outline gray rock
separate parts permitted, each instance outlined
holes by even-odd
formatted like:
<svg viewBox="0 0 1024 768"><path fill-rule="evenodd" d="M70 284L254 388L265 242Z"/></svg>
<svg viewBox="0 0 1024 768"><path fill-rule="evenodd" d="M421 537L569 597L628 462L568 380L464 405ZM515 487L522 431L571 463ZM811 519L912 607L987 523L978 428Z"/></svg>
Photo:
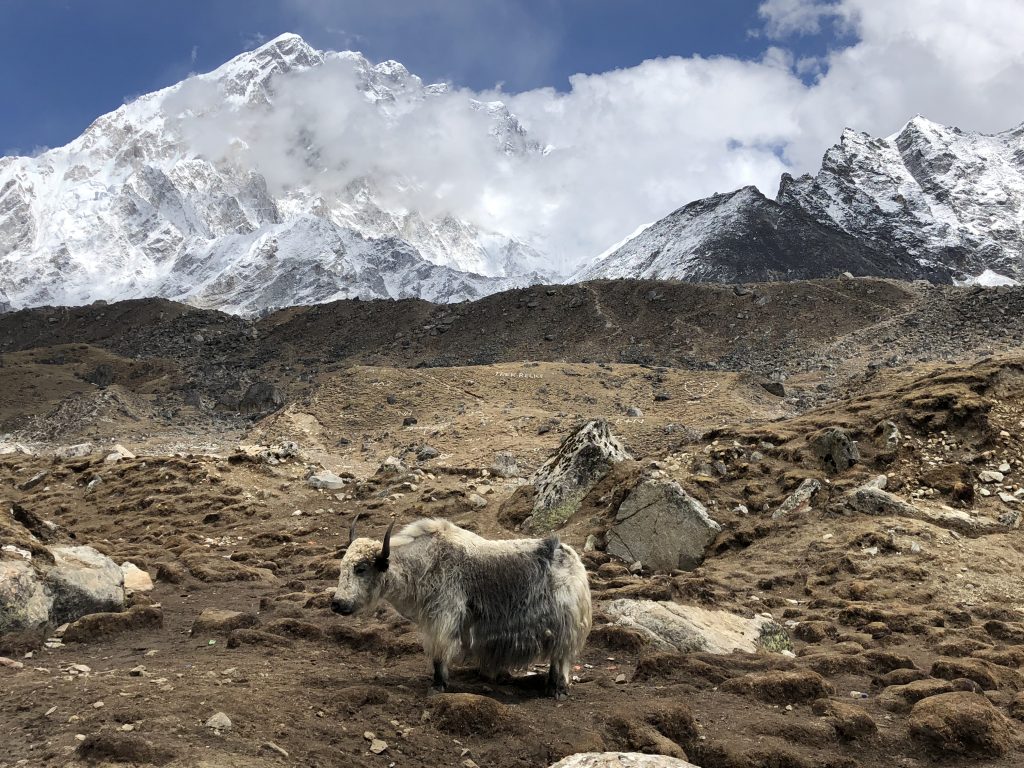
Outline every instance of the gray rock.
<svg viewBox="0 0 1024 768"><path fill-rule="evenodd" d="M984 470L978 474L978 479L984 483L1001 483L1006 478L1002 472L991 470Z"/></svg>
<svg viewBox="0 0 1024 768"><path fill-rule="evenodd" d="M105 463L115 463L124 459L131 459L135 458L135 454L134 454L121 444L115 444L110 453L108 453L104 459Z"/></svg>
<svg viewBox="0 0 1024 768"><path fill-rule="evenodd" d="M809 508L811 500L821 487L821 483L817 480L812 478L807 478L796 489L779 507L772 515L772 520L778 520L798 510Z"/></svg>
<svg viewBox="0 0 1024 768"><path fill-rule="evenodd" d="M49 549L56 562L46 570L45 579L54 600L50 615L51 623L60 625L91 613L123 611L125 606L124 578L120 567L110 558L87 546L62 546Z"/></svg>
<svg viewBox="0 0 1024 768"><path fill-rule="evenodd" d="M315 489L320 489L333 491L343 489L346 484L345 480L336 474L327 470L312 474L306 481L308 486Z"/></svg>
<svg viewBox="0 0 1024 768"><path fill-rule="evenodd" d="M646 600L618 599L601 605L601 609L619 625L637 630L659 649L686 652L697 651L718 654L726 654L738 651L753 653L763 650L777 652L791 649L792 643L784 628L768 617L759 615L749 618L723 611L716 611L677 603Z"/></svg>
<svg viewBox="0 0 1024 768"><path fill-rule="evenodd" d="M681 759L664 755L657 755L641 753L603 752L601 753L579 753L566 757L554 764L549 768L699 768L693 764Z"/></svg>
<svg viewBox="0 0 1024 768"><path fill-rule="evenodd" d="M894 450L898 449L903 437L897 425L892 420L887 420L880 423L876 429L881 432L882 441L888 450Z"/></svg>
<svg viewBox="0 0 1024 768"><path fill-rule="evenodd" d="M870 483L853 490L843 497L841 506L863 514L899 517L921 520L969 536L975 536L1005 531L1009 525L1002 522L979 515L972 515L965 511L942 505L915 505L879 488L876 484Z"/></svg>
<svg viewBox="0 0 1024 768"><path fill-rule="evenodd" d="M487 506L488 502L484 497L477 493L474 492L467 495L467 499L471 506L477 509L481 509Z"/></svg>
<svg viewBox="0 0 1024 768"><path fill-rule="evenodd" d="M632 458L620 441L612 434L607 421L595 420L585 423L566 438L555 453L536 471L531 479L536 493L531 525L533 531L539 533L550 531L560 527L576 512L583 497L609 470L614 463Z"/></svg>
<svg viewBox="0 0 1024 768"><path fill-rule="evenodd" d="M860 461L859 450L856 443L845 430L835 427L829 427L811 435L809 439L809 444L812 451L822 462L826 468L833 472L842 472Z"/></svg>
<svg viewBox="0 0 1024 768"><path fill-rule="evenodd" d="M511 478L518 477L520 473L516 457L511 452L500 452L495 455L490 468L491 473L497 477L506 478Z"/></svg>
<svg viewBox="0 0 1024 768"><path fill-rule="evenodd" d="M643 411L639 408L635 406L630 406L626 411L626 415L631 418L640 418L644 416Z"/></svg>
<svg viewBox="0 0 1024 768"><path fill-rule="evenodd" d="M20 443L2 442L4 443L0 443L0 455L21 454L31 456L35 455L35 453L31 448Z"/></svg>
<svg viewBox="0 0 1024 768"><path fill-rule="evenodd" d="M205 724L208 727L218 732L230 730L233 726L232 722L228 716L223 712L217 712L208 719Z"/></svg>
<svg viewBox="0 0 1024 768"><path fill-rule="evenodd" d="M90 455L94 449L92 442L86 442L69 446L65 446L58 448L54 451L54 457L61 459L68 459L81 458Z"/></svg>
<svg viewBox="0 0 1024 768"><path fill-rule="evenodd" d="M48 622L53 599L30 561L26 560L0 560L0 635L12 632L31 631L45 626Z"/></svg>
<svg viewBox="0 0 1024 768"><path fill-rule="evenodd" d="M762 382L761 386L769 393L778 397L786 397L786 392L784 382L773 380Z"/></svg>
<svg viewBox="0 0 1024 768"><path fill-rule="evenodd" d="M707 548L722 529L720 525L709 516L705 507L685 492L678 483L671 481L648 479L634 487L618 509L613 527L607 533L606 552L629 563L640 561L646 569L657 571L670 571L674 569L692 570L702 563Z"/></svg>
<svg viewBox="0 0 1024 768"><path fill-rule="evenodd" d="M427 461L436 458L441 455L439 451L431 446L427 445L422 445L418 450L416 455L418 461Z"/></svg>
<svg viewBox="0 0 1024 768"><path fill-rule="evenodd" d="M247 414L258 414L271 412L277 410L285 404L285 397L283 391L275 385L268 382L260 382L252 383L247 389L239 402L238 408L240 412Z"/></svg>
<svg viewBox="0 0 1024 768"><path fill-rule="evenodd" d="M115 373L113 367L107 363L100 363L83 378L101 388L105 388L113 384L115 380Z"/></svg>

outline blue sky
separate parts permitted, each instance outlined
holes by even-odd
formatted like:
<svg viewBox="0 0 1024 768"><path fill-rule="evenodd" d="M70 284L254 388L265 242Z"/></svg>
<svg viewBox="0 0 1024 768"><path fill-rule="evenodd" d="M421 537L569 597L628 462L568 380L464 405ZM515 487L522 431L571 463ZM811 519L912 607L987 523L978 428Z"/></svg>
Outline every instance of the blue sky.
<svg viewBox="0 0 1024 768"><path fill-rule="evenodd" d="M548 85L565 91L570 75L631 67L646 59L675 55L729 56L741 59L759 59L772 42L760 33L759 0L391 0L333 2L323 0L0 0L0 104L6 105L0 124L0 154L29 153L41 147L62 145L76 136L96 117L114 109L129 98L177 82L192 72L208 71L240 52L285 31L297 32L318 49L361 49L371 60L397 59L428 81L444 80L479 90L500 84L513 93ZM784 44L797 56L818 55L842 41L829 31L790 36Z"/></svg>

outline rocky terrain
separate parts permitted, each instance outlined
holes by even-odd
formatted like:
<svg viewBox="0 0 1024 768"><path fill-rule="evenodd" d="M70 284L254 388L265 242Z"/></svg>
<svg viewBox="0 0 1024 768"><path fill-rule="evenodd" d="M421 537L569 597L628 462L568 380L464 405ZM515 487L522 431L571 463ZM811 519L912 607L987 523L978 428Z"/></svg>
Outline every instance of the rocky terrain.
<svg viewBox="0 0 1024 768"><path fill-rule="evenodd" d="M470 303L344 301L247 319L157 299L0 313L0 727L9 735L0 765L331 766L546 766L578 753L615 752L659 754L655 762L615 757L623 765L779 768L968 765L1008 768L1024 761L1024 553L1020 524L1024 503L1024 288L985 289L846 278L716 287L653 281L598 282L510 291ZM390 521L439 515L486 536L502 539L554 531L585 558L595 605L595 625L565 703L544 698L542 673L496 682L456 667L451 692L434 696L415 628L387 607L366 618L340 618L328 606L355 514L365 535L381 535Z"/></svg>

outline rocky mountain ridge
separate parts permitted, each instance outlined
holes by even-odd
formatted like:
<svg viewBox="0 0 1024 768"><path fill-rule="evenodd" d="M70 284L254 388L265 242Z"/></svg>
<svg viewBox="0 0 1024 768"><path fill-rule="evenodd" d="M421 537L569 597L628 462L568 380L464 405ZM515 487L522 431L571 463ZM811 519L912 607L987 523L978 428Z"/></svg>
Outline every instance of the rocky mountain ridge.
<svg viewBox="0 0 1024 768"><path fill-rule="evenodd" d="M824 157L819 173L796 178L784 173L776 199L769 200L752 187L690 203L647 228L615 250L579 271L573 279L636 277L713 282L739 282L830 277L844 273L990 285L1011 284L1024 278L1024 126L990 136L943 126L919 116L909 121L899 132L883 140L848 129Z"/></svg>

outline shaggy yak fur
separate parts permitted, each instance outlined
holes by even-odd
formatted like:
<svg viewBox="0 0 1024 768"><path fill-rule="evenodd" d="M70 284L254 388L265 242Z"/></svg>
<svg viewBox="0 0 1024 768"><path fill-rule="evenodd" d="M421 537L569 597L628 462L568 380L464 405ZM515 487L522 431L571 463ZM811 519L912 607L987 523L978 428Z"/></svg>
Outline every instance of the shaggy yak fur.
<svg viewBox="0 0 1024 768"><path fill-rule="evenodd" d="M343 615L372 611L382 599L420 627L425 652L434 664L434 691L447 688L449 665L455 660L473 661L482 673L493 678L538 663L548 662L547 694L560 698L567 697L571 665L584 644L591 625L591 600L587 574L576 551L555 538L490 541L442 519L422 519L404 527L392 539L390 526L383 542L355 536L353 522L349 545L341 564L339 583L332 602L332 610Z"/></svg>

